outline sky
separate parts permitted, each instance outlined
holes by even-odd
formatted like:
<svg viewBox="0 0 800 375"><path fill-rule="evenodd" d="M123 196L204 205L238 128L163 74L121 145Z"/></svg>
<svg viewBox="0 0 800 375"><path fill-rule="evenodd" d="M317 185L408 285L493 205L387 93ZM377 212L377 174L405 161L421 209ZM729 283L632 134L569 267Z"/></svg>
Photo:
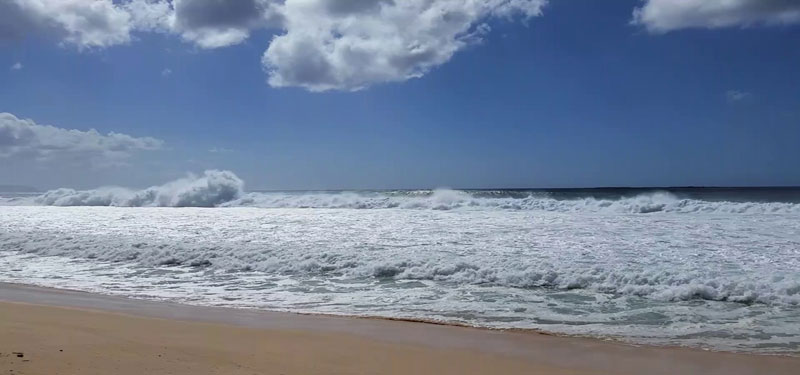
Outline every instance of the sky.
<svg viewBox="0 0 800 375"><path fill-rule="evenodd" d="M787 0L338 0L172 0L0 0L0 184L24 184L43 189L70 187L82 189L108 185L146 187L210 169L233 170L252 189L330 189L554 187L720 185L800 185L800 2Z"/></svg>

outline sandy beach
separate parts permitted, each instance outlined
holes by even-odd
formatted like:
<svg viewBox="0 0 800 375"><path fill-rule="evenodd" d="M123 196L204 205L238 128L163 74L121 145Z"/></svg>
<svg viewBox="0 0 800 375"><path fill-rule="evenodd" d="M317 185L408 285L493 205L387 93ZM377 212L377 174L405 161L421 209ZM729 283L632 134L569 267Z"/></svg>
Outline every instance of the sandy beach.
<svg viewBox="0 0 800 375"><path fill-rule="evenodd" d="M0 375L498 374L649 375L800 375L800 32L800 0L41 0L0 0Z"/></svg>
<svg viewBox="0 0 800 375"><path fill-rule="evenodd" d="M192 306L126 299L85 293L0 283L0 368L3 374L384 374L418 373L423 374L675 374L794 374L800 366L800 358L707 352L693 349L638 347L592 339L558 337L528 332L506 332L397 321L306 315Z"/></svg>

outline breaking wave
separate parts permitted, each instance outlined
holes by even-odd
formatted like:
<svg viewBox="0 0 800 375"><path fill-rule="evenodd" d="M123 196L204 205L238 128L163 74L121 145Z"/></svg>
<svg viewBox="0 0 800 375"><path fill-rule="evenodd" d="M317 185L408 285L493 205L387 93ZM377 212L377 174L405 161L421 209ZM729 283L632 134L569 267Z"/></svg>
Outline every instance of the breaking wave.
<svg viewBox="0 0 800 375"><path fill-rule="evenodd" d="M244 193L244 182L231 171L209 170L198 176L191 175L162 185L139 190L116 187L107 187L83 191L63 188L49 191L37 197L7 198L0 199L0 203L8 205L162 207L248 207L273 208L397 209L419 209L442 210L468 209L519 210L562 212L652 213L663 212L692 213L800 213L800 203L782 202L708 200L685 198L666 191L642 192L634 195L599 198L589 195L555 196L545 191L511 191L507 190L481 191L441 189L429 190L305 192L254 192Z"/></svg>
<svg viewBox="0 0 800 375"><path fill-rule="evenodd" d="M244 185L243 181L230 171L208 170L200 176L191 175L159 186L155 186L142 190L134 190L118 187L110 187L81 191L63 188L49 191L32 199L37 205L67 206L112 206L133 207L146 206L169 207L213 207L236 199L242 195Z"/></svg>

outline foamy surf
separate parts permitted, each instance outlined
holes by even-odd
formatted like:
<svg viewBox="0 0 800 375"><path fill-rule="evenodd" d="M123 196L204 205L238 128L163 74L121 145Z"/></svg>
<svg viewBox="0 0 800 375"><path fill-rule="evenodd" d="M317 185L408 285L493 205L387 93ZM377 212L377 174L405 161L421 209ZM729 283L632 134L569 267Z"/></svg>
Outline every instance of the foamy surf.
<svg viewBox="0 0 800 375"><path fill-rule="evenodd" d="M142 190L110 188L83 191L57 190L40 195L10 198L0 212L0 280L205 305L236 306L299 312L375 316L439 321L495 328L528 328L560 333L620 338L632 342L710 347L715 349L776 353L800 351L800 213L792 199L752 201L745 193L700 200L683 192L568 193L535 191L470 191L446 190L331 192L245 192L243 181L230 172L212 171Z"/></svg>
<svg viewBox="0 0 800 375"><path fill-rule="evenodd" d="M208 170L201 175L192 175L160 185L138 190L119 187L105 187L89 190L78 190L66 188L51 190L39 195L5 198L0 198L0 205L86 206L145 207L248 207L273 208L399 209L455 210L460 209L487 210L518 210L564 212L654 213L663 212L692 213L777 213L800 214L800 197L792 201L731 201L722 199L706 200L682 197L667 191L652 190L610 198L599 198L589 194L560 194L556 192L539 190L458 190L446 189L399 191L271 192L245 192L243 181L231 171Z"/></svg>

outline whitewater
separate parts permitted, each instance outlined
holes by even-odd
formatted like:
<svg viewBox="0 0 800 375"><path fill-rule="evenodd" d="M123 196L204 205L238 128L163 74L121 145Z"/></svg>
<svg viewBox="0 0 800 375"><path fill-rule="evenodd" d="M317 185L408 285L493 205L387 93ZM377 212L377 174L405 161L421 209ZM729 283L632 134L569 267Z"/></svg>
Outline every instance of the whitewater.
<svg viewBox="0 0 800 375"><path fill-rule="evenodd" d="M230 171L209 171L143 190L109 187L87 190L58 189L41 194L10 194L0 199L0 281L30 284L184 303L316 313L420 319L494 328L516 328L608 338L644 344L697 346L720 350L796 354L800 349L800 195L794 190L696 192L680 190L545 191L541 190L417 190L329 192L246 192L244 182Z"/></svg>

